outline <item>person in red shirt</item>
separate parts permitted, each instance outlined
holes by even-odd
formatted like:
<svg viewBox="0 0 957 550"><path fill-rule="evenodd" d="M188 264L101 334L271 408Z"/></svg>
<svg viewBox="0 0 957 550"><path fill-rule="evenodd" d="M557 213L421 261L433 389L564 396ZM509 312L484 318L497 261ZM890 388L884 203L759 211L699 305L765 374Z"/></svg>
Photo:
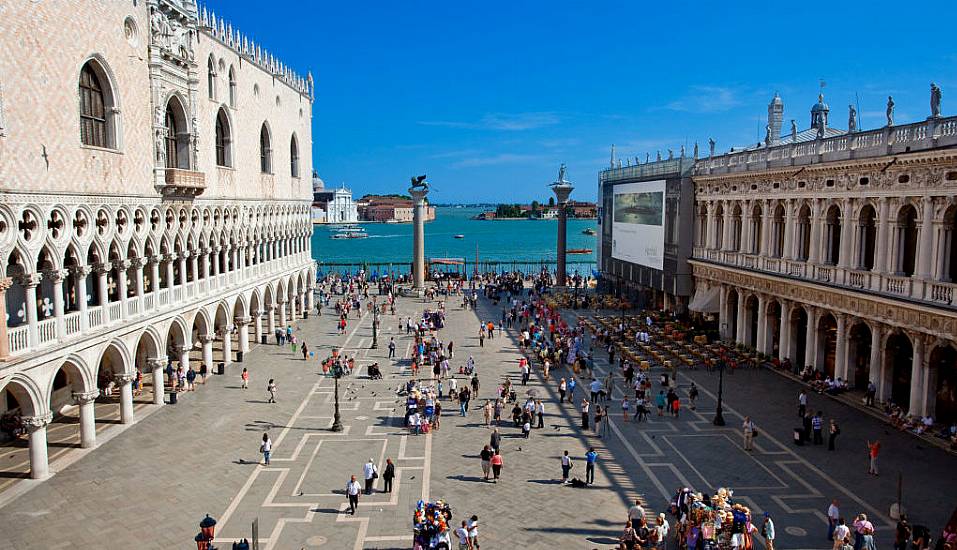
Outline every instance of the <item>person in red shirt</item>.
<svg viewBox="0 0 957 550"><path fill-rule="evenodd" d="M872 442L868 440L867 443L869 458L869 465L868 474L876 476L879 476L878 467L878 457L881 445L878 439Z"/></svg>

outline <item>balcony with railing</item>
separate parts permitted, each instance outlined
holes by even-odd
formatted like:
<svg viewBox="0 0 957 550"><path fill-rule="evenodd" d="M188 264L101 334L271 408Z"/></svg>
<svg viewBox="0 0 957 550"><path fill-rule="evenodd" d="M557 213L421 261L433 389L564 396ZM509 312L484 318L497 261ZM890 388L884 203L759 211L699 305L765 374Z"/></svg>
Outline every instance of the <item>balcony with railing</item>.
<svg viewBox="0 0 957 550"><path fill-rule="evenodd" d="M163 175L163 184L157 186L159 191L164 197L171 198L192 198L201 195L206 188L205 179L205 173L203 172L182 169L166 168Z"/></svg>
<svg viewBox="0 0 957 550"><path fill-rule="evenodd" d="M932 281L896 274L890 274L848 268L832 265L817 265L802 261L762 257L731 251L717 251L701 247L694 247L692 259L762 273L766 273L834 286L880 294L892 298L902 298L942 306L957 307L957 283Z"/></svg>

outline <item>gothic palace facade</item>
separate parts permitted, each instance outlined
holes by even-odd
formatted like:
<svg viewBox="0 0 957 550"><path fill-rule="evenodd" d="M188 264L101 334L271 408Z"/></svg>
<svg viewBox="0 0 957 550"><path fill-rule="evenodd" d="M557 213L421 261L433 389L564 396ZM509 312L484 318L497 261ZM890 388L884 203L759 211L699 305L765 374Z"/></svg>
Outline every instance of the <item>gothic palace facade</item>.
<svg viewBox="0 0 957 550"><path fill-rule="evenodd" d="M931 117L915 123L894 125L892 100L888 106L887 126L856 132L856 112L849 112L849 132L828 126L829 109L821 96L811 112L811 128L799 133L793 121L790 135L780 137L783 104L777 96L769 106L768 137L763 145L719 155L712 153L695 164L695 246L691 262L698 293L713 294L722 336L799 366L808 364L861 390L874 383L879 401L892 401L913 415L932 415L940 422L957 421L957 403L954 398L957 382L957 244L955 238L957 211L957 117L941 117L932 90Z"/></svg>
<svg viewBox="0 0 957 550"><path fill-rule="evenodd" d="M0 276L0 292L7 322L0 326L0 413L18 410L29 433L31 477L49 476L45 427L63 407L79 406L81 446L96 445L95 400L118 404L122 423L134 422L132 382L139 372L153 383L152 406L163 405L163 369L169 364L208 367L242 360L251 343L310 310L315 274L310 252L312 77L302 78L220 18L188 0L13 2L0 3Z"/></svg>

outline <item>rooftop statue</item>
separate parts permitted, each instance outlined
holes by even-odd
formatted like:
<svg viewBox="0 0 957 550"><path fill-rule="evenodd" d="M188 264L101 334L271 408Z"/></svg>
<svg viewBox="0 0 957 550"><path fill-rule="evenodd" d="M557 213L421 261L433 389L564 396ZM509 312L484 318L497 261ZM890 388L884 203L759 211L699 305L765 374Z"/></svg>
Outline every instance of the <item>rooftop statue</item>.
<svg viewBox="0 0 957 550"><path fill-rule="evenodd" d="M893 100L892 96L888 96L886 111L887 125L889 127L894 125L894 108L895 104Z"/></svg>
<svg viewBox="0 0 957 550"><path fill-rule="evenodd" d="M565 181L566 167L565 163L561 163L558 175L557 183L564 183Z"/></svg>
<svg viewBox="0 0 957 550"><path fill-rule="evenodd" d="M712 157L714 156L716 142L713 138L709 138L709 156Z"/></svg>
<svg viewBox="0 0 957 550"><path fill-rule="evenodd" d="M932 82L930 86L931 86L931 97L930 99L931 115L932 118L939 118L941 115L941 90L936 84Z"/></svg>
<svg viewBox="0 0 957 550"><path fill-rule="evenodd" d="M855 133L857 130L857 111L853 105L849 105L848 133Z"/></svg>
<svg viewBox="0 0 957 550"><path fill-rule="evenodd" d="M792 143L793 143L797 141L797 127L796 123L794 119L791 119L791 133Z"/></svg>

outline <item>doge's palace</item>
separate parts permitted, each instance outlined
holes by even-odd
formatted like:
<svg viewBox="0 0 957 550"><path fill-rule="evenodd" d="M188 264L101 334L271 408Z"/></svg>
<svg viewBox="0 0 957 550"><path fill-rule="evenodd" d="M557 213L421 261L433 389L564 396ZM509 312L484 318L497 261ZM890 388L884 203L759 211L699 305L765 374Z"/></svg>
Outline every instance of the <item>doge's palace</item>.
<svg viewBox="0 0 957 550"><path fill-rule="evenodd" d="M118 403L121 423L134 423L134 393L151 397L152 407L164 404L164 372L168 367L210 371L242 361L251 344L310 311L315 274L310 252L311 154L312 76L301 77L222 18L189 0L0 2L0 304L4 305L6 322L0 325L0 414L17 418L29 434L31 478L48 477L46 426L67 407L79 407L81 447L96 446L97 403Z"/></svg>

